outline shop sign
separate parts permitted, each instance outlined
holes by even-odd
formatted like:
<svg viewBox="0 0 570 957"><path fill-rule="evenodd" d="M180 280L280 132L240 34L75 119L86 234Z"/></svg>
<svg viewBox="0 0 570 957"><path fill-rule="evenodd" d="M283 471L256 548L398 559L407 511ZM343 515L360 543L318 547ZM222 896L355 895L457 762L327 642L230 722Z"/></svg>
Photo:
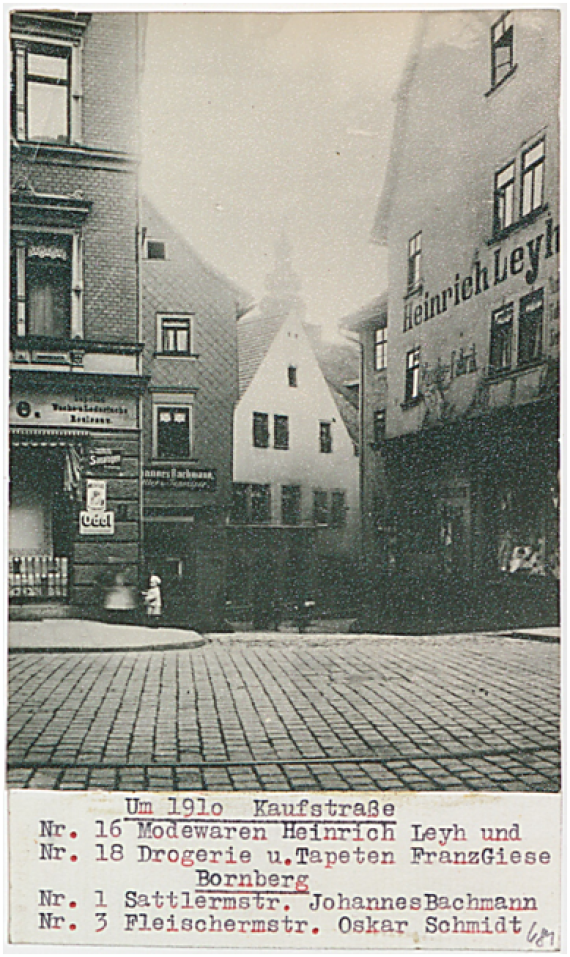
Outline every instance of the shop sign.
<svg viewBox="0 0 570 957"><path fill-rule="evenodd" d="M99 430L128 430L137 428L137 405L135 397L127 396L97 396L49 393L16 392L11 396L9 419L11 425L42 427L75 428Z"/></svg>
<svg viewBox="0 0 570 957"><path fill-rule="evenodd" d="M183 489L191 491L215 491L217 480L216 469L179 468L175 466L170 467L150 467L144 469L144 488L153 488Z"/></svg>
<svg viewBox="0 0 570 957"><path fill-rule="evenodd" d="M119 450L116 451L109 448L93 448L88 452L87 465L88 469L93 470L100 470L104 471L113 470L120 470L122 466L122 452Z"/></svg>
<svg viewBox="0 0 570 957"><path fill-rule="evenodd" d="M79 519L79 531L81 535L113 535L115 530L115 516L113 511L86 510L80 512Z"/></svg>
<svg viewBox="0 0 570 957"><path fill-rule="evenodd" d="M100 512L106 510L107 484L106 480L102 479L86 479L86 507L88 511L93 511Z"/></svg>

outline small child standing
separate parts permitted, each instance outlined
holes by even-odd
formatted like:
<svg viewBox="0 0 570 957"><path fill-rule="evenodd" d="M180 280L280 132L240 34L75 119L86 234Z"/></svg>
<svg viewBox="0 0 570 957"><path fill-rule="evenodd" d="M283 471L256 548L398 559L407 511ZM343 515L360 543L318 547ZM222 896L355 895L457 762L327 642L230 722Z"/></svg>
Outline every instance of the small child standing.
<svg viewBox="0 0 570 957"><path fill-rule="evenodd" d="M160 577L154 574L149 577L149 587L147 591L143 593L143 596L146 607L149 624L154 627L158 626L160 617L162 612L162 599L160 587L161 583Z"/></svg>

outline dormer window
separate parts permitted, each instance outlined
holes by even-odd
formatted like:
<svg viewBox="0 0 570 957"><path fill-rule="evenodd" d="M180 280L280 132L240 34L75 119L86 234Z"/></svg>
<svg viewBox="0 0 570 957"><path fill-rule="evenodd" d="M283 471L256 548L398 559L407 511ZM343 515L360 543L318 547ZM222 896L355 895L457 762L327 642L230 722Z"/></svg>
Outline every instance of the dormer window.
<svg viewBox="0 0 570 957"><path fill-rule="evenodd" d="M491 88L493 89L503 82L513 71L515 67L514 60L514 25L512 12L506 12L491 26Z"/></svg>

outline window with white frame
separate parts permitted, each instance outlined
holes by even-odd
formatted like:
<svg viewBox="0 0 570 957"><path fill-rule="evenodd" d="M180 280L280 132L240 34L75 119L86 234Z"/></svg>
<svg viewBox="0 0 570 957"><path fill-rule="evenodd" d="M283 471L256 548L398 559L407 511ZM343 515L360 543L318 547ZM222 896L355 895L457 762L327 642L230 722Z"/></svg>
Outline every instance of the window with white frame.
<svg viewBox="0 0 570 957"><path fill-rule="evenodd" d="M544 290L541 288L521 298L519 306L518 353L518 366L523 368L540 361L542 357L543 345L544 295Z"/></svg>
<svg viewBox="0 0 570 957"><path fill-rule="evenodd" d="M524 217L543 207L545 158L545 139L541 140L522 153L521 170L521 216Z"/></svg>
<svg viewBox="0 0 570 957"><path fill-rule="evenodd" d="M153 457L166 461L187 461L192 457L193 449L193 402L187 395L183 396L165 394L153 396Z"/></svg>
<svg viewBox="0 0 570 957"><path fill-rule="evenodd" d="M376 371L381 371L387 368L387 329L385 327L380 329L376 329L374 333L374 366Z"/></svg>
<svg viewBox="0 0 570 957"><path fill-rule="evenodd" d="M79 59L81 52L80 44L58 40L52 42L44 39L15 36L12 45L11 107L12 119L12 134L17 140L66 145L78 141L80 134L81 71Z"/></svg>
<svg viewBox="0 0 570 957"><path fill-rule="evenodd" d="M513 161L504 167L495 174L494 213L494 232L499 233L512 225L515 220L515 162Z"/></svg>
<svg viewBox="0 0 570 957"><path fill-rule="evenodd" d="M162 354L171 355L192 355L192 315L169 315L159 314L157 318L157 351Z"/></svg>
<svg viewBox="0 0 570 957"><path fill-rule="evenodd" d="M72 232L24 229L12 232L11 243L11 334L17 337L35 336L64 339L82 336L81 306L82 302L82 263L81 236Z"/></svg>
<svg viewBox="0 0 570 957"><path fill-rule="evenodd" d="M422 232L420 231L409 240L408 247L408 292L412 292L421 286L421 282Z"/></svg>
<svg viewBox="0 0 570 957"><path fill-rule="evenodd" d="M505 80L513 71L515 67L514 58L514 22L512 12L506 12L500 16L498 20L491 26L491 88L493 89Z"/></svg>
<svg viewBox="0 0 570 957"><path fill-rule="evenodd" d="M492 376L510 370L512 363L513 331L513 318L514 312L513 303L508 303L493 311L491 318L491 334L489 364L489 371Z"/></svg>
<svg viewBox="0 0 570 957"><path fill-rule="evenodd" d="M418 398L420 393L420 347L412 349L407 353L406 360L405 393L405 402L411 402Z"/></svg>

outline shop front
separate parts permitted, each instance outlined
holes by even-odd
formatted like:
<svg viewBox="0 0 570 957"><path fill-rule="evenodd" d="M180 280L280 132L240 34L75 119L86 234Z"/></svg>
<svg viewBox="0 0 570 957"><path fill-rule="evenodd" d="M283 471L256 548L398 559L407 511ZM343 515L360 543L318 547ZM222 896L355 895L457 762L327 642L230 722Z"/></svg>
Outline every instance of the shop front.
<svg viewBox="0 0 570 957"><path fill-rule="evenodd" d="M134 587L138 587L140 489L138 406L135 383L115 383L112 391L107 384L90 378L65 389L54 381L40 389L30 387L30 383L13 384L10 406L9 594L9 601L15 605L45 603L67 605L80 613L98 613L104 606L106 593L119 573Z"/></svg>

